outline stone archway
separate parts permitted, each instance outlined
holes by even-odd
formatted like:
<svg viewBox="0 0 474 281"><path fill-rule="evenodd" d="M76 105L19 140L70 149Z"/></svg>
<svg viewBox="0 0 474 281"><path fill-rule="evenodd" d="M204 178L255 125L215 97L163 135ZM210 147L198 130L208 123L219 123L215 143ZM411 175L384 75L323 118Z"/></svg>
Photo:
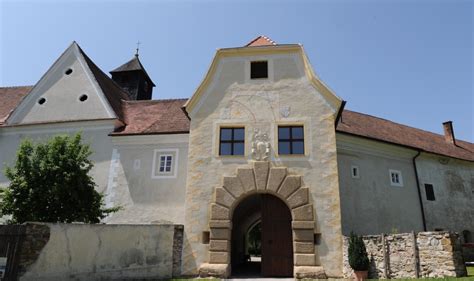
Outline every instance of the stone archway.
<svg viewBox="0 0 474 281"><path fill-rule="evenodd" d="M268 193L280 198L291 210L292 220L294 263L294 276L300 278L325 278L324 269L317 262L314 240L315 221L313 212L314 208L310 201L308 188L302 186L301 175L289 175L286 167L270 167L270 163L265 161L255 161L252 168L237 168L236 176L223 178L223 186L215 188L213 200L210 205L209 224L210 233L209 254L208 263L200 265L200 276L212 276L225 278L230 275L230 263L232 216L234 210L238 203L251 194L260 193Z"/></svg>

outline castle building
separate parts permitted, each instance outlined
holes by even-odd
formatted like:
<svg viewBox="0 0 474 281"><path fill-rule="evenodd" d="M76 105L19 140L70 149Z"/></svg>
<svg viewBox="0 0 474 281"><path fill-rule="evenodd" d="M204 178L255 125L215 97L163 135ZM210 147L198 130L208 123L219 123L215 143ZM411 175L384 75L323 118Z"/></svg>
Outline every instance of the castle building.
<svg viewBox="0 0 474 281"><path fill-rule="evenodd" d="M104 219L105 223L128 224L173 223L184 225L184 247L182 255L182 276L211 275L224 277L234 274L248 254L247 235L255 226L260 225L262 249L261 272L262 276L292 276L298 274L316 277L323 273L330 277L342 277L342 236L350 233L371 234L433 230L450 230L462 233L466 241L471 240L474 229L474 144L456 139L452 122L443 123L444 136L365 114L344 109L345 102L331 91L316 75L301 44L278 44L262 35L242 47L218 49L208 71L196 91L187 99L151 100L154 84L137 55L106 75L74 41L34 86L0 88L0 164L11 165L20 142L25 138L41 141L58 134L80 132L94 152L91 158L96 164L92 172L98 191L105 193L107 206L123 206L122 210ZM9 185L6 177L1 174L0 185Z"/></svg>

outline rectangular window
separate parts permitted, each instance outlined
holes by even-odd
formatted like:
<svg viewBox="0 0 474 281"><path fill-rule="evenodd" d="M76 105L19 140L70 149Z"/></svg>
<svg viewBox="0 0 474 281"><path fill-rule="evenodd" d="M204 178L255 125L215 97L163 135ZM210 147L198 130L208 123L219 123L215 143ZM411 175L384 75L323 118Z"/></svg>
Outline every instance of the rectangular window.
<svg viewBox="0 0 474 281"><path fill-rule="evenodd" d="M170 173L172 168L172 155L160 155L159 173Z"/></svg>
<svg viewBox="0 0 474 281"><path fill-rule="evenodd" d="M242 128L220 128L220 140L219 155L244 155L245 151L245 130L242 126Z"/></svg>
<svg viewBox="0 0 474 281"><path fill-rule="evenodd" d="M351 174L352 178L360 178L359 171L359 167L357 166L351 166Z"/></svg>
<svg viewBox="0 0 474 281"><path fill-rule="evenodd" d="M435 201L435 196L433 186L432 184L425 184L425 187L426 197L428 201Z"/></svg>
<svg viewBox="0 0 474 281"><path fill-rule="evenodd" d="M257 79L268 78L268 62L266 61L254 61L252 62L251 63L251 79Z"/></svg>
<svg viewBox="0 0 474 281"><path fill-rule="evenodd" d="M304 154L304 130L303 126L278 126L278 152L280 155L299 154Z"/></svg>
<svg viewBox="0 0 474 281"><path fill-rule="evenodd" d="M391 185L394 186L398 186L402 187L403 185L403 181L401 171L395 170L389 170L390 180Z"/></svg>
<svg viewBox="0 0 474 281"><path fill-rule="evenodd" d="M178 158L178 149L155 149L153 156L152 173L151 178L174 178L177 176Z"/></svg>

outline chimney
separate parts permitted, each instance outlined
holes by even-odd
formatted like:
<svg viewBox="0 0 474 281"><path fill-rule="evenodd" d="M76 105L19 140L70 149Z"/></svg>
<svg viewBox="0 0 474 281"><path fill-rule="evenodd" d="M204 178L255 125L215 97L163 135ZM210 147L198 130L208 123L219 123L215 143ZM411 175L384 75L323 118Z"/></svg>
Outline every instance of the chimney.
<svg viewBox="0 0 474 281"><path fill-rule="evenodd" d="M453 125L452 121L447 121L443 123L445 139L445 141L454 145L456 145L456 141L455 139Z"/></svg>

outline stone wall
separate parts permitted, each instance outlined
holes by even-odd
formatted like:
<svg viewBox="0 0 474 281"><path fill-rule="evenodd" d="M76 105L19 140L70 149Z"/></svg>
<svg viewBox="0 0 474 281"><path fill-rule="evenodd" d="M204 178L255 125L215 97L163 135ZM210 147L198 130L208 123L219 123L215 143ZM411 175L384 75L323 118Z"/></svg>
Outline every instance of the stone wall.
<svg viewBox="0 0 474 281"><path fill-rule="evenodd" d="M181 274L181 257L183 241L183 226L170 224L143 225L65 224L51 224L29 223L21 226L13 226L23 229L17 236L22 240L16 252L19 256L16 262L17 264L19 280L87 280L132 279L167 279ZM11 226L0 226L0 233L5 229Z"/></svg>
<svg viewBox="0 0 474 281"><path fill-rule="evenodd" d="M370 261L369 278L378 278L383 279L427 277L462 276L466 276L466 270L463 259L461 245L458 234L451 232L422 232L418 233L410 233L383 235L371 235L363 237L366 246ZM345 277L349 277L353 274L348 262L348 237L344 237L343 246L344 250L343 259L344 268L343 273Z"/></svg>

